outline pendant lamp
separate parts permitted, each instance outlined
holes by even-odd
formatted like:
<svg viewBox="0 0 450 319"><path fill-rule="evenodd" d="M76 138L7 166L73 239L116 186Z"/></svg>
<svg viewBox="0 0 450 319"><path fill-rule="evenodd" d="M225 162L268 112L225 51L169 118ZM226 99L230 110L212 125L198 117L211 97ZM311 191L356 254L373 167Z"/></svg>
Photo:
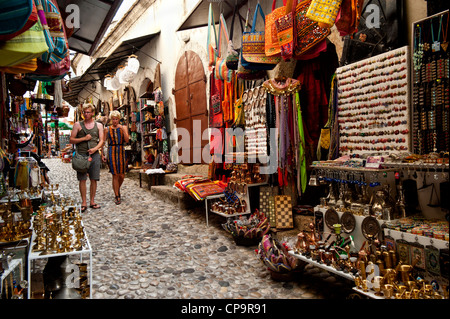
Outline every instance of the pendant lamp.
<svg viewBox="0 0 450 319"><path fill-rule="evenodd" d="M140 66L139 60L138 60L136 55L130 55L128 59L127 67L128 69L129 70L136 74L138 73Z"/></svg>

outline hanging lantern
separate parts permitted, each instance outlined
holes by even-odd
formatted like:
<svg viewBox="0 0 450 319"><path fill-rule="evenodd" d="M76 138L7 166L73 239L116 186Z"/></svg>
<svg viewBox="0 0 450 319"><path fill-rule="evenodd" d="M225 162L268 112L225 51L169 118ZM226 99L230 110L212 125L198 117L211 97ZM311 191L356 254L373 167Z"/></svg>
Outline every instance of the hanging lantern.
<svg viewBox="0 0 450 319"><path fill-rule="evenodd" d="M111 76L112 75L108 74L105 76L104 83L104 87L108 90L109 90L111 82Z"/></svg>
<svg viewBox="0 0 450 319"><path fill-rule="evenodd" d="M120 83L125 84L127 84L135 79L136 73L131 70L130 70L128 66L126 66L121 73L120 72L119 79Z"/></svg>
<svg viewBox="0 0 450 319"><path fill-rule="evenodd" d="M119 83L119 78L117 77L117 73L111 80L110 84L111 90L119 90L121 86L120 81Z"/></svg>
<svg viewBox="0 0 450 319"><path fill-rule="evenodd" d="M136 74L128 69L128 66L124 67L126 68L123 68L119 75L119 80L121 84L127 84L133 80Z"/></svg>
<svg viewBox="0 0 450 319"><path fill-rule="evenodd" d="M139 59L138 61L137 56L133 55L130 55L128 59L128 61L127 68L131 71L136 74L138 73L140 66Z"/></svg>

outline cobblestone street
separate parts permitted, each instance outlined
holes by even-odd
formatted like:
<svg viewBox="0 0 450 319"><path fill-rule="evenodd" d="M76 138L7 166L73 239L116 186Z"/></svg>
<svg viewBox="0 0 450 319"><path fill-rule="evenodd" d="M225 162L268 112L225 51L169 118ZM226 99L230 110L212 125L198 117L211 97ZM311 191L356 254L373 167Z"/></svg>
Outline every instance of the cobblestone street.
<svg viewBox="0 0 450 319"><path fill-rule="evenodd" d="M111 175L106 169L102 169L96 199L101 208L96 210L88 208L87 212L83 214L83 223L93 251L93 281L91 285L93 299L222 299L226 298L239 299L346 299L351 292L351 283L331 275L317 268L306 266L304 271L295 281L279 282L272 279L268 271L257 258L254 251L255 247L247 247L237 246L229 235L220 226L225 220L219 216L210 216L208 228L206 223L204 210L183 210L152 195L148 189L139 187L139 181L127 177L122 187L122 204L115 205L111 184ZM51 184L59 184L62 195L70 197L80 202L76 173L72 170L71 165L55 158L43 160L50 169L49 175Z"/></svg>

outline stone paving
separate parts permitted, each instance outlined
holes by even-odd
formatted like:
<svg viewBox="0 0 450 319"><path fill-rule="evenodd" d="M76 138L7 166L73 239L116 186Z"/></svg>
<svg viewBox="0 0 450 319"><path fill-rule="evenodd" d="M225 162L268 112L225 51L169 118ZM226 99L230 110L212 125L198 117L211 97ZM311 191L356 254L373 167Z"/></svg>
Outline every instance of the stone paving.
<svg viewBox="0 0 450 319"><path fill-rule="evenodd" d="M89 209L83 216L83 223L93 251L93 281L91 285L93 299L221 299L225 298L242 299L344 299L352 293L350 282L308 265L300 276L293 281L281 282L273 280L268 271L256 257L253 247L237 246L231 237L220 226L226 219L213 214L209 215L209 227L206 227L205 210L182 210L175 204L167 203L151 194L149 190L139 187L139 182L131 178L126 178L121 190L122 202L119 206L114 203L111 175L106 169L102 169L95 202L101 205L101 209ZM51 184L59 183L62 194L80 201L76 174L68 163L63 163L60 159L52 158L43 160L50 169L49 175Z"/></svg>

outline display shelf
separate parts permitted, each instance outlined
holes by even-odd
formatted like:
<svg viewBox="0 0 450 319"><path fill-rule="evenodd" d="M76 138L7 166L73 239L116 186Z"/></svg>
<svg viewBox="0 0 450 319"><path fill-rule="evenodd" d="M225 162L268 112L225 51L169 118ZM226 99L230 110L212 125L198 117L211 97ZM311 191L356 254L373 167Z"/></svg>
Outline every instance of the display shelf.
<svg viewBox="0 0 450 319"><path fill-rule="evenodd" d="M338 270L331 266L327 266L326 264L320 263L313 260L302 255L296 253L292 250L288 251L288 253L292 256L300 260L308 263L317 267L325 270L329 272L340 276L344 278L349 280L354 281L354 278L352 274L343 272L343 271Z"/></svg>
<svg viewBox="0 0 450 319"><path fill-rule="evenodd" d="M312 170L313 169L332 170L344 171L355 172L367 173L374 172L380 172L395 171L395 169L393 168L377 168L357 167L338 166L336 165L311 165Z"/></svg>
<svg viewBox="0 0 450 319"><path fill-rule="evenodd" d="M431 245L439 249L449 248L449 242L445 240L438 239L420 235L410 233L387 228L384 228L384 235L392 238L396 240L402 239L408 242L413 243L417 243L426 246Z"/></svg>
<svg viewBox="0 0 450 319"><path fill-rule="evenodd" d="M358 249L368 240L364 236L362 232L361 226L363 221L367 216L355 215L353 214L355 221L355 227L353 231L349 233L345 233L343 230L342 236L352 236L354 244L356 249ZM317 206L314 208L314 212L319 211L323 213L324 220L325 222L325 212L331 207L325 206ZM329 234L334 233L334 230L330 229L324 221L324 234ZM336 210L337 213L341 221L342 216L344 213L340 211ZM383 223L384 225L385 220L377 220L380 225L380 230ZM381 235L381 230L380 233L378 237Z"/></svg>
<svg viewBox="0 0 450 319"><path fill-rule="evenodd" d="M44 259L57 257L64 256L74 256L78 255L80 259L80 262L83 262L83 256L88 254L89 258L89 284L92 285L92 249L86 232L84 232L84 244L81 250L76 250L67 252L43 254L39 251L34 251L33 248L36 243L36 234L33 228L31 240L29 247L28 258L28 267L27 272L29 281L28 294L28 299L30 299L32 290L31 287L31 269L35 261L40 259ZM92 299L92 289L90 289L89 294L89 298ZM77 206L80 215L81 213L81 207ZM81 226L85 229L83 222L81 220Z"/></svg>

